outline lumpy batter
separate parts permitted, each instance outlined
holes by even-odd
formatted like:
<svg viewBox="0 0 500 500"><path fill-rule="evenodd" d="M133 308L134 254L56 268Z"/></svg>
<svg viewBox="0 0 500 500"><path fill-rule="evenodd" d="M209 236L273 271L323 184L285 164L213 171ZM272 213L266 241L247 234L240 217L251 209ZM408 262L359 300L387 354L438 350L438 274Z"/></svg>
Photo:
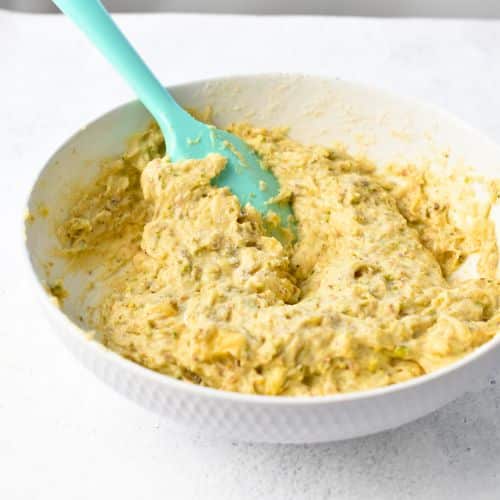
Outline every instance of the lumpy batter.
<svg viewBox="0 0 500 500"><path fill-rule="evenodd" d="M57 232L65 252L75 260L92 258L109 269L105 282L107 293L92 313L92 325L102 333L105 346L153 370L194 383L225 390L272 395L321 395L368 389L404 381L453 362L494 336L500 327L500 284L496 279L498 255L493 224L487 216L498 194L492 186L491 203L484 209L475 204L470 178L442 178L412 166L387 168L383 176L368 164L322 146L303 146L289 139L284 129L267 130L239 124L230 128L254 147L280 180L283 196L289 196L297 220L298 242L287 246L266 234L260 215L249 207L243 209L229 190L212 186L209 180L224 168L224 159L218 155L172 164L165 157L161 134L155 126L135 138L123 158L106 164L95 186L83 194ZM452 285L448 278L470 254L478 253L480 278ZM453 223L449 201L451 193L467 207L470 232Z"/></svg>

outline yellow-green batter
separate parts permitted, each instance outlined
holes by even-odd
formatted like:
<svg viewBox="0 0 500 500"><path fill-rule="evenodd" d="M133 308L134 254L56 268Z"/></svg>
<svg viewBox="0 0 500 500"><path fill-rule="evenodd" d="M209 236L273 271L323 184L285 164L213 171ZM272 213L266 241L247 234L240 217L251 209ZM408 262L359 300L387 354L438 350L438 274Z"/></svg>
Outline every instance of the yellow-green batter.
<svg viewBox="0 0 500 500"><path fill-rule="evenodd" d="M301 145L289 139L284 129L266 130L237 124L230 129L251 144L278 177L284 194L290 197L298 224L299 242L285 249L279 241L265 234L260 216L249 207L243 209L229 190L214 187L209 182L225 165L220 155L173 164L163 158L164 146L156 126L135 138L123 158L106 164L96 186L83 194L58 232L64 250L77 262L91 257L110 270L106 278L107 293L92 315L93 326L102 333L107 347L142 365L177 378L220 389L258 394L319 395L360 390L396 383L432 371L458 359L496 334L500 325L500 283L495 280L498 258L494 229L487 210L477 208L468 177L442 178L412 166L387 169L382 176L369 165L324 147ZM474 231L465 232L451 220L448 194L452 191L468 205ZM482 278L450 286L448 278L473 252L480 255L478 270ZM497 195L492 187L491 204Z"/></svg>

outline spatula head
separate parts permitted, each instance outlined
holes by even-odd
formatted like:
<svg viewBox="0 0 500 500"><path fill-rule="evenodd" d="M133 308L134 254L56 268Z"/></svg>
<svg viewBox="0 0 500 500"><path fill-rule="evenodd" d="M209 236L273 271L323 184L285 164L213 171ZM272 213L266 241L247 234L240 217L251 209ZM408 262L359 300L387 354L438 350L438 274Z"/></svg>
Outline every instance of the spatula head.
<svg viewBox="0 0 500 500"><path fill-rule="evenodd" d="M256 153L240 138L228 132L192 119L186 134L182 134L176 123L175 136L169 141L173 131L169 130L167 137L167 151L172 161L178 161L192 158L201 159L212 153L217 153L227 158L227 164L223 171L212 180L213 184L220 187L228 187L238 199L242 208L249 204L262 214L271 233L282 241L294 241L296 234L296 229L292 210L288 200L280 201L273 201L280 191L280 185L272 171L265 167ZM280 218L278 223L271 222L276 218L270 217L272 212Z"/></svg>

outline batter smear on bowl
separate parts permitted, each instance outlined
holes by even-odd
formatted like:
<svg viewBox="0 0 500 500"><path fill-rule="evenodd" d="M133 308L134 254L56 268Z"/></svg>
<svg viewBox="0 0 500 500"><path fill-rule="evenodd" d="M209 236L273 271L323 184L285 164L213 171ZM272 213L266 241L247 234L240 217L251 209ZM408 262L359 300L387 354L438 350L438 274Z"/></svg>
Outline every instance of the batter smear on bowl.
<svg viewBox="0 0 500 500"><path fill-rule="evenodd" d="M431 372L460 358L493 337L500 328L500 283L497 278L498 254L495 232L489 213L498 196L498 183L487 183L486 200L479 201L474 191L475 179L464 173L437 174L427 168L387 166L383 172L342 152L319 146L306 146L289 139L285 129L268 130L238 123L229 129L253 146L281 183L282 197L291 199L298 229L298 241L286 245L269 235L261 215L248 206L243 208L227 188L214 187L210 180L224 168L224 158L217 155L172 164L164 156L163 138L155 126L134 138L122 158L105 163L95 186L83 193L57 231L63 250L76 265L92 259L107 271L100 279L105 291L101 301L90 312L91 326L101 333L105 345L125 357L168 376L223 390L272 395L323 395L368 389L396 383ZM479 278L460 281L453 278L462 263L475 254Z"/></svg>

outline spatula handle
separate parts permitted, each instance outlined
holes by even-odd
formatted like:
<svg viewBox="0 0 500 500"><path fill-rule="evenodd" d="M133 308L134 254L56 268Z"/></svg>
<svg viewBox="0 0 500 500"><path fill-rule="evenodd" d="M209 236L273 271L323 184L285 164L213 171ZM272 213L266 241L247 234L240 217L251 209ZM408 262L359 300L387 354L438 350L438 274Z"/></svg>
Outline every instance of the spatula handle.
<svg viewBox="0 0 500 500"><path fill-rule="evenodd" d="M176 120L185 118L186 113L175 101L165 88L163 87L114 22L99 0L53 0L60 10L70 18L87 36L129 84L143 103L158 122L167 140L173 135L172 125Z"/></svg>

